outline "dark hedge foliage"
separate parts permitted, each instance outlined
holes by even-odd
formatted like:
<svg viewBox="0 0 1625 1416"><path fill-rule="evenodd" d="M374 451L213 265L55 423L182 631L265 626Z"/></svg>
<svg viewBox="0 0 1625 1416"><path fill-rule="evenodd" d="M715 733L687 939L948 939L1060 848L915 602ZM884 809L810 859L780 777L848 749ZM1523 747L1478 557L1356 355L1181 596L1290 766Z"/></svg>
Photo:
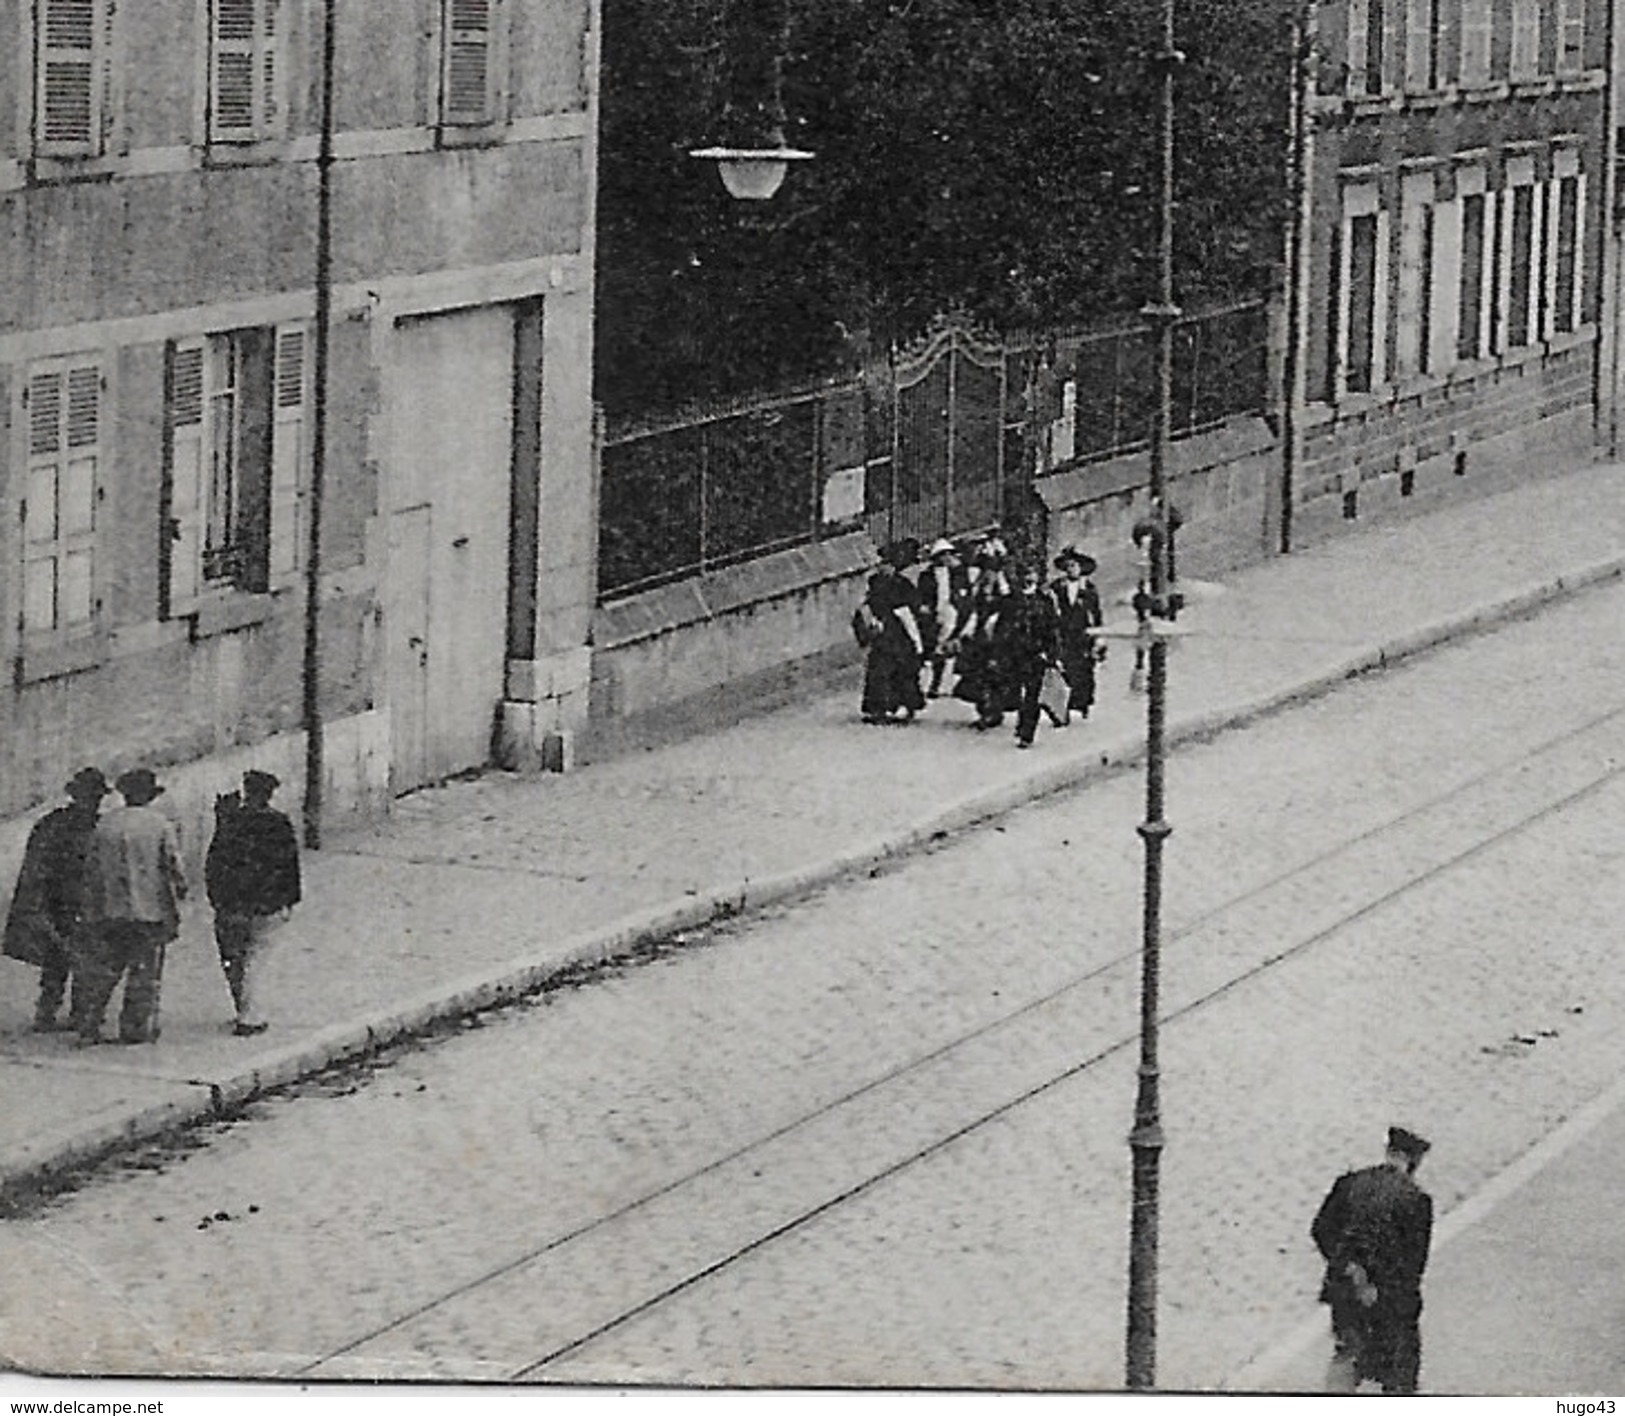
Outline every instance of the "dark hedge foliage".
<svg viewBox="0 0 1625 1416"><path fill-rule="evenodd" d="M738 27L721 0L605 0L600 164L597 393L612 419L845 371L917 332L934 313L955 307L997 328L1039 330L1135 311L1152 293L1156 213L1158 0L789 0L782 68L788 140L816 152L767 204L732 202L712 169L685 154L714 137ZM1178 43L1188 56L1178 83L1176 275L1182 301L1256 293L1279 256L1285 214L1291 0L1178 0Z"/></svg>

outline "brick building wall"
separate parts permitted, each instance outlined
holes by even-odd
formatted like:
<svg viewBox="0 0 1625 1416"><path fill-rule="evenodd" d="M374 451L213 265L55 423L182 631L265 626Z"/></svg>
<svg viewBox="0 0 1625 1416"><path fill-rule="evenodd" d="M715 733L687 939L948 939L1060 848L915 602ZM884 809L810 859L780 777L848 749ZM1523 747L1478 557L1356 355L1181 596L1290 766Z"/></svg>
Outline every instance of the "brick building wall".
<svg viewBox="0 0 1625 1416"><path fill-rule="evenodd" d="M1300 441L1291 448L1294 533L1310 537L1423 493L1459 494L1556 459L1586 455L1593 445L1605 280L1613 22L1609 0L1441 0L1428 4L1338 0L1318 5L1318 60L1307 104L1309 132L1301 328Z"/></svg>

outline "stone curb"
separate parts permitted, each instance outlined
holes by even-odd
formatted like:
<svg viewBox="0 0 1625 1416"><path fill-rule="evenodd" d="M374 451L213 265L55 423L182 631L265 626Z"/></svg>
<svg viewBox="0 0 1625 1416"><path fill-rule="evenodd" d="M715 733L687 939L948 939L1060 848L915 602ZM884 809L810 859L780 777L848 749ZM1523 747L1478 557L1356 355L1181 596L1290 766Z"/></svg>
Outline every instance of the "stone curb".
<svg viewBox="0 0 1625 1416"><path fill-rule="evenodd" d="M932 840L1004 815L1027 803L1124 770L1144 760L1145 740L1137 735L1104 744L1093 757L1045 766L952 805L917 823L793 870L700 890L678 904L655 907L568 941L545 959L530 957L434 989L357 1021L333 1025L223 1079L196 1079L190 1097L150 1106L122 1119L26 1148L34 1155L0 1161L0 1204L54 1174L88 1164L113 1152L228 1114L258 1095L368 1055L434 1026L532 994L571 968L603 962L665 937L795 898L917 850ZM1546 580L1356 653L1288 686L1246 700L1185 715L1168 724L1169 748L1249 724L1278 710L1319 697L1359 674L1387 667L1459 637L1514 619L1589 587L1625 575L1625 556Z"/></svg>

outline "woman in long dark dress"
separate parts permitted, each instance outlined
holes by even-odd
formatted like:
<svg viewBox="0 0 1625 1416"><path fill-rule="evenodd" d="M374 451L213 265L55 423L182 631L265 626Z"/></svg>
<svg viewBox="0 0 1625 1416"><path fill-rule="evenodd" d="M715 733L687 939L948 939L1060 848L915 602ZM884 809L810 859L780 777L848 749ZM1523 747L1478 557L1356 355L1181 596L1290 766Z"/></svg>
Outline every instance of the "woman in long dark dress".
<svg viewBox="0 0 1625 1416"><path fill-rule="evenodd" d="M995 726L1011 708L1017 713L1016 741L1024 749L1032 746L1039 716L1041 691L1045 670L1057 662L1059 623L1054 600L1042 584L1042 578L1037 565L1024 565L1016 575L1017 590L1002 607L994 631L994 662L1002 693L997 718L988 726Z"/></svg>
<svg viewBox="0 0 1625 1416"><path fill-rule="evenodd" d="M917 556L917 544L902 543L887 548L880 565L869 578L864 604L867 633L865 677L860 709L864 723L880 723L899 720L909 722L926 705L920 683L923 643L915 615L917 591L901 570Z"/></svg>
<svg viewBox="0 0 1625 1416"><path fill-rule="evenodd" d="M997 665L995 637L999 615L1012 593L1002 542L994 539L984 544L975 561L976 576L954 633L958 651L956 663L960 676L953 691L955 697L972 704L977 709L977 728L995 727L1014 704L1009 702L1005 681Z"/></svg>
<svg viewBox="0 0 1625 1416"><path fill-rule="evenodd" d="M1091 577L1096 567L1095 559L1069 545L1055 559L1055 565L1063 574L1049 586L1059 615L1059 664L1070 688L1065 718L1058 720L1057 726L1065 726L1074 711L1088 718L1096 695L1095 661L1104 653L1095 636L1103 621L1100 597Z"/></svg>

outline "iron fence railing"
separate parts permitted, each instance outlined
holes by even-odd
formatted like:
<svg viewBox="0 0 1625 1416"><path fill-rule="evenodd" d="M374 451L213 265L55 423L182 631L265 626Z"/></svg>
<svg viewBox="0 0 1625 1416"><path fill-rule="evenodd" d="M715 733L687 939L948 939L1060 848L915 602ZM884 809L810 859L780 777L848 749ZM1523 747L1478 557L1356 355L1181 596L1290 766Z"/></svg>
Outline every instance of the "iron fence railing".
<svg viewBox="0 0 1625 1416"><path fill-rule="evenodd" d="M1059 334L1037 340L997 340L946 319L915 346L848 380L694 412L661 424L610 428L601 445L599 584L603 597L620 596L864 525L880 541L906 535L922 539L1009 523L1025 515L1034 476L1141 448L1148 442L1155 395L1153 334L1143 326ZM1173 434L1182 437L1265 407L1267 391L1266 312L1260 300L1187 314L1175 328Z"/></svg>

